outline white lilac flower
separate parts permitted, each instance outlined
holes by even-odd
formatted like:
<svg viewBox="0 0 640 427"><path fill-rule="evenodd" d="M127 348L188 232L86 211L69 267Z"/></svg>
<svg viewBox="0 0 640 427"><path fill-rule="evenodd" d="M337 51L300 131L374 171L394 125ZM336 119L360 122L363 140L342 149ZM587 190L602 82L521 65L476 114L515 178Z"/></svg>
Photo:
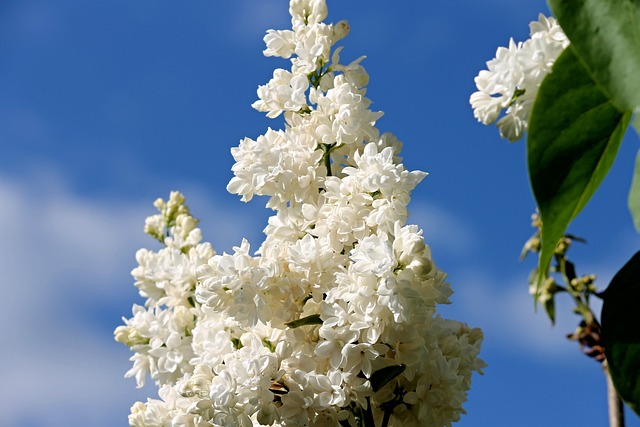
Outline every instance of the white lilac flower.
<svg viewBox="0 0 640 427"><path fill-rule="evenodd" d="M264 41L267 47L263 52L265 56L273 56L285 58L290 58L295 49L294 32L290 30L268 30L264 38Z"/></svg>
<svg viewBox="0 0 640 427"><path fill-rule="evenodd" d="M273 78L265 85L259 86L257 92L259 99L251 105L258 111L267 113L267 117L274 118L278 116L284 111L299 111L305 106L307 100L305 94L309 86L309 81L305 74L297 74L295 75L288 71L281 69L276 69L273 74Z"/></svg>
<svg viewBox="0 0 640 427"><path fill-rule="evenodd" d="M373 112L369 110L371 101L364 96L365 90L357 88L353 84L348 82L342 73L334 77L333 87L325 93L317 90L311 92L310 101L318 106L314 113L327 118L331 124L328 130L332 142L346 146L358 144L364 140L369 141L374 141L378 139L378 131L374 128L375 122L384 114L380 112Z"/></svg>
<svg viewBox="0 0 640 427"><path fill-rule="evenodd" d="M150 399L145 403L141 402L137 402L132 406L130 414L128 418L129 424L132 427L164 426L170 423L172 418L169 410L164 402L156 399Z"/></svg>
<svg viewBox="0 0 640 427"><path fill-rule="evenodd" d="M198 268L198 278L200 285L196 292L196 298L198 302L212 308L219 310L242 325L249 328L255 327L258 322L267 323L271 316L271 307L267 300L266 294L271 280L275 277L275 266L267 260L261 262L262 259L249 255L249 243L244 239L240 247L235 247L233 255L225 254L213 256L209 261Z"/></svg>
<svg viewBox="0 0 640 427"><path fill-rule="evenodd" d="M555 61L562 51L569 45L569 41L554 18L548 18L540 14L538 20L530 23L530 38L524 42L516 43L511 39L508 47L498 47L495 58L487 62L487 70L482 70L475 79L478 91L471 95L470 102L477 120L484 124L493 124L496 120L501 136L512 142L521 138L527 129L529 116L539 88L544 78L550 71ZM499 118L503 110L504 116Z"/></svg>
<svg viewBox="0 0 640 427"><path fill-rule="evenodd" d="M234 350L233 341L238 340L241 334L239 333L240 329L238 323L221 314L203 306L202 312L197 323L191 332L193 337L192 340L192 346L194 353L194 357L189 361L193 365L200 365L215 366L223 361L224 356Z"/></svg>
<svg viewBox="0 0 640 427"><path fill-rule="evenodd" d="M341 72L347 82L357 88L363 88L369 83L369 75L360 63L365 59L364 55L349 64L345 65L340 64L340 53L343 48L338 46L335 50L332 56L331 63L331 69L336 72ZM345 23L344 25L349 25Z"/></svg>
<svg viewBox="0 0 640 427"><path fill-rule="evenodd" d="M196 279L195 275L196 267L207 261L215 252L209 243L202 243L190 248L187 253L167 247L156 252L141 248L136 254L136 258L139 264L131 273L136 280L135 285L139 290L141 296L147 298L146 306L158 306L162 305L173 306L193 306L192 300L196 285Z"/></svg>
<svg viewBox="0 0 640 427"><path fill-rule="evenodd" d="M269 129L265 135L258 137L255 141L249 138L242 140L239 146L232 149L232 154L236 162L232 168L235 175L226 187L229 192L241 195L244 202L252 199L254 195L264 195L271 196L269 207L278 208L292 201L302 201L310 198L312 193L317 195L323 173L317 170L318 164L322 158L322 152L317 149L317 143L304 135L297 134L294 130L284 131L274 131Z"/></svg>
<svg viewBox="0 0 640 427"><path fill-rule="evenodd" d="M294 52L296 56L291 59L292 65L292 72L297 75L306 75L312 73L329 62L331 45L334 43L334 30L332 25L327 25L323 23L317 23L310 25L295 27L295 37L296 43Z"/></svg>
<svg viewBox="0 0 640 427"><path fill-rule="evenodd" d="M138 387L142 387L145 383L146 375L149 374L157 384L168 384L192 369L187 360L192 356L189 333L193 326L194 318L192 310L184 307L177 307L173 310L164 310L158 307L147 310L139 305L134 305L133 310L134 316L130 319L124 319L126 325L118 327L115 332L116 340L130 346L136 353L129 359L134 362L134 366L126 373L125 377L135 377Z"/></svg>
<svg viewBox="0 0 640 427"><path fill-rule="evenodd" d="M353 272L358 276L373 274L378 277L382 278L387 277L393 273L393 270L396 266L396 261L393 256L393 252L391 242L389 242L386 235L370 235L361 240L351 253L351 259L353 262Z"/></svg>
<svg viewBox="0 0 640 427"><path fill-rule="evenodd" d="M290 0L289 11L292 18L292 23L293 27L303 24L303 25L320 23L327 17L328 11L325 0Z"/></svg>
<svg viewBox="0 0 640 427"><path fill-rule="evenodd" d="M329 177L325 182L325 191L320 201L321 205L315 210L312 205L306 205L306 214L316 216L316 224L311 234L326 242L329 247L337 253L348 252L358 240L367 236L370 231L366 224L366 218L372 209L371 205L373 200L372 196L361 190L358 182L354 179L341 179L337 177Z"/></svg>
<svg viewBox="0 0 640 427"><path fill-rule="evenodd" d="M274 211L264 230L265 239L254 254L245 239L230 253L216 254L210 244L202 241L202 235L181 194L173 192L167 202L159 198L155 203L159 213L146 219L145 231L165 246L158 251L140 249L136 255L138 266L131 272L145 305L134 305L133 316L115 330L115 339L131 347L133 367L125 374L142 386L148 374L158 386L160 398L134 404L128 423L138 427L272 426L354 426L365 411L379 423L393 404L389 425L421 425L446 426L460 417L473 372L480 372L484 364L478 357L482 333L458 322L445 320L437 316L437 305L449 303L451 292L445 273L436 266L419 227L406 224L411 192L427 174L406 169L400 156L401 142L390 133L380 133L376 126L383 113L370 110L371 101L365 97L369 78L360 58L346 65L340 64L340 48L333 45L350 31L346 21L326 25L326 0L290 0L292 30L268 30L264 55L289 58L291 69L276 69L270 82L260 87L254 107L272 118L284 116L284 130L267 130L264 135L244 139L231 151L235 162L227 189L249 202L255 195L268 196L267 207ZM536 40L527 49L562 38L550 20L542 20L531 29ZM398 372L386 385L377 383L374 376L383 368ZM486 70L482 83L488 91L502 84ZM536 56L526 67L539 70L549 57ZM519 122L504 122L501 127L518 132ZM512 54L507 49L499 54L508 62ZM496 62L492 70L510 68Z"/></svg>

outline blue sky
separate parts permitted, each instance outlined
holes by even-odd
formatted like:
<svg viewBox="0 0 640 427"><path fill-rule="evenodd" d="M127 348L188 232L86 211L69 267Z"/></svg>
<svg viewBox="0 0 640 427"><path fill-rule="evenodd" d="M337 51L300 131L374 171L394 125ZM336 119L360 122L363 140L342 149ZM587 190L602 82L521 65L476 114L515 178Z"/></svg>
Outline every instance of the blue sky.
<svg viewBox="0 0 640 427"><path fill-rule="evenodd" d="M136 248L154 245L142 232L143 219L154 211L152 201L175 189L184 192L195 216L200 217L204 236L221 253L247 237L257 248L268 213L260 199L244 204L224 190L233 164L229 149L245 136L256 138L269 127L282 128L282 120L269 120L251 108L257 86L266 83L279 60L262 57L264 31L289 28L286 0L189 1L147 0L80 1L4 0L0 5L0 263L3 297L0 360L0 425L13 427L100 426L124 425L132 402L156 395L152 387L136 391L134 381L122 378L130 366L128 349L112 340L112 332L139 299L130 276ZM548 9L543 1L516 2L499 0L449 2L329 0L329 21L349 20L352 32L342 43L344 61L366 55L364 64L371 76L368 95L385 115L377 124L381 131L391 131L404 141L405 166L430 172L412 196L410 221L423 227L437 264L449 274L455 301L442 312L486 330L483 356L489 365L484 376L476 376L460 427L606 425L605 381L597 365L563 337L576 327L576 319L565 306L554 329L542 313L534 314L526 282L534 259L518 262L519 249L532 232L529 218L534 208L526 173L525 147L522 142L511 145L499 139L496 129L477 124L468 105L474 76L508 39L525 40L529 22ZM601 289L638 247L638 240L625 206L638 139L629 134L609 178L570 230L590 241L571 250L580 273L596 272ZM640 426L638 419L630 413L627 426Z"/></svg>

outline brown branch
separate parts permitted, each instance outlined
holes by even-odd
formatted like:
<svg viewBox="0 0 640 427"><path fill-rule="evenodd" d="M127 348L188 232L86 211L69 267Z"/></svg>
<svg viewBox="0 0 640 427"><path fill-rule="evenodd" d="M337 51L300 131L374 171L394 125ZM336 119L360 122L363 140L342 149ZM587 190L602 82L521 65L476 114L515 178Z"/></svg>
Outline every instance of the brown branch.
<svg viewBox="0 0 640 427"><path fill-rule="evenodd" d="M608 369L606 360L601 364L606 378L609 415L609 423L610 427L625 427L623 404L615 388Z"/></svg>

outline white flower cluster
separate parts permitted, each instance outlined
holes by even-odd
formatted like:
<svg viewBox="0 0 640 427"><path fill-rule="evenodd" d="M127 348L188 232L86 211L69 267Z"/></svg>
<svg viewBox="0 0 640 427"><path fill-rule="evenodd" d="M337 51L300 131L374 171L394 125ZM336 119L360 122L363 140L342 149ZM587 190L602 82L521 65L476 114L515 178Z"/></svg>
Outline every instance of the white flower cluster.
<svg viewBox="0 0 640 427"><path fill-rule="evenodd" d="M516 44L512 38L509 43L509 47L498 47L495 58L487 62L488 70L482 70L475 79L478 91L471 95L470 100L476 119L483 124L491 124L498 120L496 124L502 137L512 142L521 138L526 130L531 109L542 81L549 72L558 56L569 44L569 40L553 17L548 18L540 13L538 21L530 22L530 39ZM506 109L504 116L499 119L501 112Z"/></svg>
<svg viewBox="0 0 640 427"><path fill-rule="evenodd" d="M166 246L157 252L141 248L135 255L139 265L131 272L141 296L146 298L145 306L134 305L132 319L125 319L125 326L119 326L115 332L116 340L130 346L135 353L131 359L134 363L133 368L127 372L126 377L134 376L139 387L144 386L147 373L158 385L173 384L194 369L190 361L196 355L193 334L199 314L195 301L196 277L196 267L207 262L216 253L209 243L200 243L202 237L196 221L184 204L185 198L179 193L173 191L168 202L158 198L154 204L161 213L147 218L144 231L162 242Z"/></svg>
<svg viewBox="0 0 640 427"><path fill-rule="evenodd" d="M343 66L334 43L349 32L347 23L323 24L327 11L325 0L290 0L293 30L267 31L265 55L291 58L292 70L276 70L271 81L258 89L259 100L253 106L271 117L285 115L285 130L271 130L254 140L247 138L231 151L236 162L228 190L249 201L254 195L269 195L268 206L275 211L265 229L266 239L254 255L246 239L230 253L217 254L204 242L180 194L173 192L168 202L156 201L160 214L147 219L146 231L167 246L157 252L141 249L136 256L140 265L132 271L146 306L134 306L133 317L115 330L116 339L132 348L134 367L126 374L142 385L148 373L160 388L159 398L134 404L129 420L131 426L376 426L449 426L460 417L473 372L481 372L485 362L478 358L483 332L435 314L437 304L447 303L451 292L444 273L436 267L418 226L406 224L410 194L426 173L406 170L398 156L401 144L392 134L380 135L374 124L383 113L371 111L364 90L369 78L359 60Z"/></svg>

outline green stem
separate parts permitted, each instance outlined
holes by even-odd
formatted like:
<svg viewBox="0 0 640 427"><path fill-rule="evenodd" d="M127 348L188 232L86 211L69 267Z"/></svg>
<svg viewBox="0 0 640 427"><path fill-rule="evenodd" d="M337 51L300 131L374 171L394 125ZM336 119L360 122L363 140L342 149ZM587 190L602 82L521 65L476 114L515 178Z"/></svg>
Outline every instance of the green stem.
<svg viewBox="0 0 640 427"><path fill-rule="evenodd" d="M393 411L393 409L388 409L386 410L385 410L381 427L388 427L391 415Z"/></svg>
<svg viewBox="0 0 640 427"><path fill-rule="evenodd" d="M372 411L371 407L370 398L368 397L366 398L367 404L367 408L364 412L363 410L363 415L364 427L375 427L375 422Z"/></svg>
<svg viewBox="0 0 640 427"><path fill-rule="evenodd" d="M403 404L403 396L405 395L405 391L401 387L397 386L394 392L395 396L393 400L383 403L378 407L383 410L383 418L381 427L388 427L390 422L391 417L396 407Z"/></svg>
<svg viewBox="0 0 640 427"><path fill-rule="evenodd" d="M330 155L332 148L336 145L334 144L321 144L322 149L323 153L323 159L322 159L327 172L327 176L332 176L331 163L331 155Z"/></svg>
<svg viewBox="0 0 640 427"><path fill-rule="evenodd" d="M324 158L324 164L326 168L327 172L327 176L332 176L331 163L330 153L328 149L325 153Z"/></svg>
<svg viewBox="0 0 640 427"><path fill-rule="evenodd" d="M569 288L570 290L571 288L571 283L572 277L569 277L568 273L567 272L567 261L565 257L563 256L556 256L556 262L558 263L558 267L563 278L563 279Z"/></svg>
<svg viewBox="0 0 640 427"><path fill-rule="evenodd" d="M561 274L567 286L567 290L575 302L577 311L583 318L587 324L593 323L594 319L593 313L590 309L588 302L581 293L575 290L570 282L576 278L572 268L571 278L567 273L567 259L563 256L557 256L556 260Z"/></svg>

